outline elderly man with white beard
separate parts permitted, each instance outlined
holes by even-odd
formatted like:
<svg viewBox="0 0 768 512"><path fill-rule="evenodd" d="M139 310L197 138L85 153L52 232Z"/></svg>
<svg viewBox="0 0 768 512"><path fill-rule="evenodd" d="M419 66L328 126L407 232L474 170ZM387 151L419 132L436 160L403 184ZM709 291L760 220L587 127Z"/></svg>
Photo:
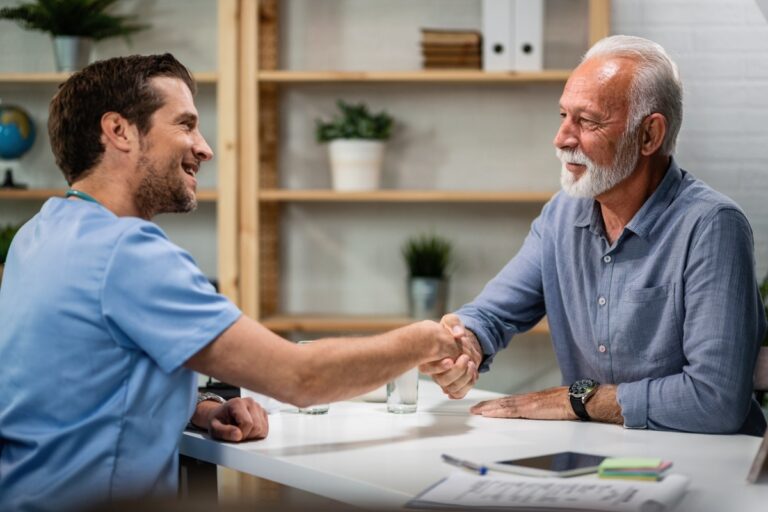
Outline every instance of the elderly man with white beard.
<svg viewBox="0 0 768 512"><path fill-rule="evenodd" d="M425 366L449 396L461 399L475 383L478 371L488 370L495 354L507 346L514 335L527 331L547 315L555 354L562 372L562 386L478 403L471 412L490 417L595 421L622 424L626 428L762 435L766 422L751 392L755 360L766 331L766 320L755 278L752 231L744 214L735 203L680 168L672 156L682 120L682 86L675 64L660 45L638 37L612 36L592 46L566 83L560 102L561 124L553 142L562 165L561 182L563 190L545 205L517 255L493 278L473 301L443 318L442 323L463 340L464 353L449 370L437 373Z"/></svg>

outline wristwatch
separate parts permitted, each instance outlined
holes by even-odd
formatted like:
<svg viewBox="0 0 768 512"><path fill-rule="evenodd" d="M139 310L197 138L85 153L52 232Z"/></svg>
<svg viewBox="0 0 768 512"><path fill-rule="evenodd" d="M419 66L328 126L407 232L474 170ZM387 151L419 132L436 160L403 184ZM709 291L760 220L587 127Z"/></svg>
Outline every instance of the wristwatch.
<svg viewBox="0 0 768 512"><path fill-rule="evenodd" d="M225 403L227 401L220 396L214 393L210 392L204 392L202 393L198 393L196 405L204 401L210 400L215 401L221 404Z"/></svg>
<svg viewBox="0 0 768 512"><path fill-rule="evenodd" d="M571 405L577 416L583 421L588 421L591 419L586 409L586 402L593 396L600 384L596 381L592 379L581 379L574 382L569 388L568 393Z"/></svg>

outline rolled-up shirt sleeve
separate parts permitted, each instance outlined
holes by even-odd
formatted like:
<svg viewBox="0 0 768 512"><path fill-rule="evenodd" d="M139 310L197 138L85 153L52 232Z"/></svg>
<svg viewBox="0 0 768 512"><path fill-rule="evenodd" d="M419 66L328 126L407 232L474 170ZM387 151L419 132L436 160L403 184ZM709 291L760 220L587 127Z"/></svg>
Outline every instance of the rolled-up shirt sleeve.
<svg viewBox="0 0 768 512"><path fill-rule="evenodd" d="M701 220L697 236L693 238L684 271L683 351L686 361L681 372L666 376L623 383L618 386L617 398L627 427L714 433L736 433L743 426L752 405L751 393L755 360L766 329L765 313L759 293L754 269L752 232L742 212L729 208L720 208Z"/></svg>

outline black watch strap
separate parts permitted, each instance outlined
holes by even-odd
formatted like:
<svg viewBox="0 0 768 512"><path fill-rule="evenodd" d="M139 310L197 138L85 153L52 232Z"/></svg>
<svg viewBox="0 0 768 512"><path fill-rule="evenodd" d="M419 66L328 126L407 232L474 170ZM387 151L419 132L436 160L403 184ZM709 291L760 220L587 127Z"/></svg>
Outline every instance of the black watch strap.
<svg viewBox="0 0 768 512"><path fill-rule="evenodd" d="M586 409L586 406L580 397L570 396L569 398L572 407L577 416L583 421L590 421L591 419Z"/></svg>

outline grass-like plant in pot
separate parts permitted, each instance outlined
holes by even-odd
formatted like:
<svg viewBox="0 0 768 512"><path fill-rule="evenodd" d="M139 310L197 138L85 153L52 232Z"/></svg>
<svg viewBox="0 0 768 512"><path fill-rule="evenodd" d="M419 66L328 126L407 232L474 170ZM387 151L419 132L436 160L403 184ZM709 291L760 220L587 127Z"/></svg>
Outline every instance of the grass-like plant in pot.
<svg viewBox="0 0 768 512"><path fill-rule="evenodd" d="M17 22L23 29L46 32L52 37L58 71L75 71L88 64L92 42L115 37L127 37L148 27L149 25L137 23L135 16L111 14L107 12L116 4L118 0L35 0L12 7L0 8L0 18Z"/></svg>
<svg viewBox="0 0 768 512"><path fill-rule="evenodd" d="M329 156L332 173L333 189L341 191L376 190L379 186L385 143L390 138L394 120L387 112L371 113L366 103L350 104L338 99L337 103L340 113L328 121L316 119L316 136L318 143L329 143Z"/></svg>
<svg viewBox="0 0 768 512"><path fill-rule="evenodd" d="M449 274L449 270L454 261L453 245L450 240L434 234L423 234L409 238L402 247L402 253L409 271L408 288L408 295L409 313L411 317L419 319L429 318L438 319L446 312Z"/></svg>

